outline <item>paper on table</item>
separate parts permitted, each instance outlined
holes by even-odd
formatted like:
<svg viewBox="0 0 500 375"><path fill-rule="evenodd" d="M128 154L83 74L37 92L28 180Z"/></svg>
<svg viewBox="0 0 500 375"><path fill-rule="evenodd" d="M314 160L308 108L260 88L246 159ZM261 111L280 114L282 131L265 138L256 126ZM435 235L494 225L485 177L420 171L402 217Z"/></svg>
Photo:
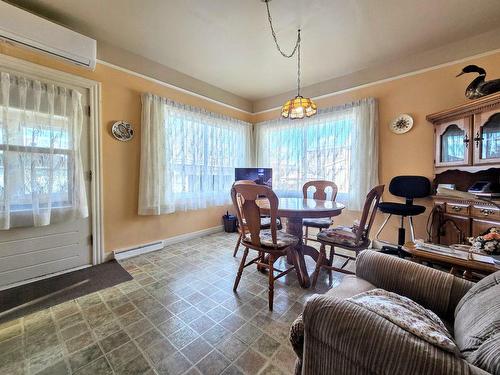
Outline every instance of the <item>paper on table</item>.
<svg viewBox="0 0 500 375"><path fill-rule="evenodd" d="M475 253L472 253L472 257L474 261L478 261L483 263L494 264L496 264L495 263L492 257Z"/></svg>
<svg viewBox="0 0 500 375"><path fill-rule="evenodd" d="M461 250L457 251L449 247L440 245L426 243L417 239L416 244L417 249L425 250L431 252L437 253L456 258L460 259L469 260L469 253ZM495 264L494 260L490 256L474 253L472 253L472 260L484 263Z"/></svg>
<svg viewBox="0 0 500 375"><path fill-rule="evenodd" d="M436 244L426 243L422 240L416 240L415 243L417 249L433 250L433 251L451 255L455 254L455 250L447 246L439 245Z"/></svg>

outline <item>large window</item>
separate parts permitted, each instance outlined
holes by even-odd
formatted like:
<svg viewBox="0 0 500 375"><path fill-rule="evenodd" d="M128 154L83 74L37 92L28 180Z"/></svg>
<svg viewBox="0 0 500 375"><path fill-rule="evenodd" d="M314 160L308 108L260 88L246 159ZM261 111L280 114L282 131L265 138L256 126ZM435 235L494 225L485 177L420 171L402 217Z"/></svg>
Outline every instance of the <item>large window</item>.
<svg viewBox="0 0 500 375"><path fill-rule="evenodd" d="M339 199L355 210L361 209L367 192L378 183L378 154L377 105L375 99L366 99L343 106L323 110L312 118L294 121L282 119L256 124L256 163L252 163L252 128L250 124L184 105L150 94L143 94L139 214L155 215L230 203L229 192L234 179L234 167L247 167L254 164L260 167L271 167L273 171L273 188L280 196L299 195L306 181L318 179L332 180L340 187Z"/></svg>
<svg viewBox="0 0 500 375"><path fill-rule="evenodd" d="M50 224L67 219L87 216L88 212L80 152L80 134L82 130L82 114L81 95L78 91L5 72L1 72L0 115L0 229L9 229L16 226L38 226Z"/></svg>
<svg viewBox="0 0 500 375"><path fill-rule="evenodd" d="M250 162L250 153L251 125L237 120L173 102L147 93L143 98L143 136L141 154L141 182L139 204L139 214L152 214L169 213L181 210L197 209L229 203L229 193L231 185L234 181L234 167L247 167Z"/></svg>
<svg viewBox="0 0 500 375"><path fill-rule="evenodd" d="M321 179L334 181L338 185L339 191L337 200L347 203L351 209L360 209L366 194L378 181L377 132L377 112L375 99L368 99L343 106L324 110L312 118L297 121L280 119L256 124L257 162L258 167L271 167L273 171L273 188L281 196L301 196L302 186L306 181Z"/></svg>
<svg viewBox="0 0 500 375"><path fill-rule="evenodd" d="M273 168L273 186L282 196L301 195L301 188L305 181L317 179L323 179L335 181L339 189L339 193L347 193L349 189L349 182L353 120L347 113L345 116L329 119L305 126L299 122L289 122L285 125L263 125L259 131L259 165Z"/></svg>

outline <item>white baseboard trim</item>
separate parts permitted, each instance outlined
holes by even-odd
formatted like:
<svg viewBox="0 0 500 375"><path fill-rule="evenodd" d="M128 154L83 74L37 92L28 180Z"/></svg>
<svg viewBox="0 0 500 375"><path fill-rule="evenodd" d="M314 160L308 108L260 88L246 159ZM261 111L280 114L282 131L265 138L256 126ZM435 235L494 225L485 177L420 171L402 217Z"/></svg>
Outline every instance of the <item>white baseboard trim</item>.
<svg viewBox="0 0 500 375"><path fill-rule="evenodd" d="M120 251L113 251L114 259L121 260L133 257L162 249L164 246L162 241L158 241L153 243L143 245L126 250Z"/></svg>
<svg viewBox="0 0 500 375"><path fill-rule="evenodd" d="M171 237L163 240L164 246L166 246L193 239L199 238L208 235L218 233L223 231L223 225L213 227L193 232L183 234Z"/></svg>
<svg viewBox="0 0 500 375"><path fill-rule="evenodd" d="M114 259L121 260L133 257L162 249L166 246L182 242L189 240L199 238L208 235L218 233L223 231L223 225L213 227L193 232L191 232L171 237L161 240L133 247L124 249L116 250L112 252Z"/></svg>

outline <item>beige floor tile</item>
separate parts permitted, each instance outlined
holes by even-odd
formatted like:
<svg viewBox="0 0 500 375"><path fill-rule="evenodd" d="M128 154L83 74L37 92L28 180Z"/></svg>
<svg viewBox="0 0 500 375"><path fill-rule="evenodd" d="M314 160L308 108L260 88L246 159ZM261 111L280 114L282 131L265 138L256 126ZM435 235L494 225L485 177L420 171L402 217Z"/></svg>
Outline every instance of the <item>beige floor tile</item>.
<svg viewBox="0 0 500 375"><path fill-rule="evenodd" d="M136 340L134 340L140 349L145 350L149 347L158 343L164 339L165 337L155 328L153 328L139 336L134 339Z"/></svg>
<svg viewBox="0 0 500 375"><path fill-rule="evenodd" d="M69 363L71 368L73 372L77 370L82 367L83 367L92 362L103 355L102 351L96 343L84 349L71 354L69 358Z"/></svg>
<svg viewBox="0 0 500 375"><path fill-rule="evenodd" d="M68 340L72 338L80 335L88 331L89 331L89 329L86 323L81 322L66 328L60 332L63 339L64 340Z"/></svg>
<svg viewBox="0 0 500 375"><path fill-rule="evenodd" d="M289 326L301 312L305 300L314 293L328 290L326 273L319 279L317 290L305 290L299 286L294 272L275 283L275 311L269 312L267 308L267 276L250 267L245 270L237 293L232 293L232 286L241 255L232 256L236 236L232 234L215 234L202 239L192 240L169 246L163 250L128 259L121 264L132 273L134 280L79 298L4 324L0 325L0 373L25 374L30 368L49 374L141 374L237 374L259 372L268 375L292 374L296 357L288 343ZM335 275L334 282L338 283L340 276ZM280 260L280 268L285 261Z"/></svg>
<svg viewBox="0 0 500 375"><path fill-rule="evenodd" d="M248 349L247 351L240 356L236 362L236 365L246 374L257 374L264 366L267 360L263 356L252 349Z"/></svg>
<svg viewBox="0 0 500 375"><path fill-rule="evenodd" d="M252 348L267 357L271 357L278 349L280 345L280 343L268 335L264 333L263 335L252 344Z"/></svg>
<svg viewBox="0 0 500 375"><path fill-rule="evenodd" d="M113 374L112 370L105 357L100 357L100 358L76 371L74 374L79 375L104 375Z"/></svg>
<svg viewBox="0 0 500 375"><path fill-rule="evenodd" d="M138 349L135 344L131 340L123 345L105 354L111 366L116 372L126 364L133 358L137 357L140 353Z"/></svg>
<svg viewBox="0 0 500 375"><path fill-rule="evenodd" d="M209 344L208 344L203 338L199 337L196 339L181 350L181 352L191 363L195 364L213 350L213 347Z"/></svg>
<svg viewBox="0 0 500 375"><path fill-rule="evenodd" d="M232 361L236 360L240 355L248 349L248 345L239 339L232 336L217 345L216 348L227 358Z"/></svg>
<svg viewBox="0 0 500 375"><path fill-rule="evenodd" d="M180 375L187 371L191 366L190 362L179 352L176 351L157 363L156 363L154 367L159 374Z"/></svg>
<svg viewBox="0 0 500 375"><path fill-rule="evenodd" d="M230 361L226 358L219 352L217 350L213 350L196 365L198 369L202 374L213 375L220 374L230 365Z"/></svg>
<svg viewBox="0 0 500 375"><path fill-rule="evenodd" d="M105 353L107 353L119 347L129 341L130 339L126 332L122 330L119 331L107 337L100 341L100 344Z"/></svg>
<svg viewBox="0 0 500 375"><path fill-rule="evenodd" d="M159 342L154 344L146 349L145 353L152 363L157 364L161 362L171 355L173 353L177 351L172 344L166 339L163 339Z"/></svg>

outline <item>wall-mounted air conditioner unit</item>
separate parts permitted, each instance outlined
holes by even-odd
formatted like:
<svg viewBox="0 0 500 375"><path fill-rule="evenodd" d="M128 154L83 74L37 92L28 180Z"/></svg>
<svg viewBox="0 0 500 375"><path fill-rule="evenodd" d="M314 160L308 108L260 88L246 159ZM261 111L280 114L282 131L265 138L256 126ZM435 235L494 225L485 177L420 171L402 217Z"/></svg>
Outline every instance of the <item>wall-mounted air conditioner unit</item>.
<svg viewBox="0 0 500 375"><path fill-rule="evenodd" d="M18 44L40 51L65 60L72 63L92 69L95 69L96 59L96 41L78 33L2 1L0 1L0 38Z"/></svg>

